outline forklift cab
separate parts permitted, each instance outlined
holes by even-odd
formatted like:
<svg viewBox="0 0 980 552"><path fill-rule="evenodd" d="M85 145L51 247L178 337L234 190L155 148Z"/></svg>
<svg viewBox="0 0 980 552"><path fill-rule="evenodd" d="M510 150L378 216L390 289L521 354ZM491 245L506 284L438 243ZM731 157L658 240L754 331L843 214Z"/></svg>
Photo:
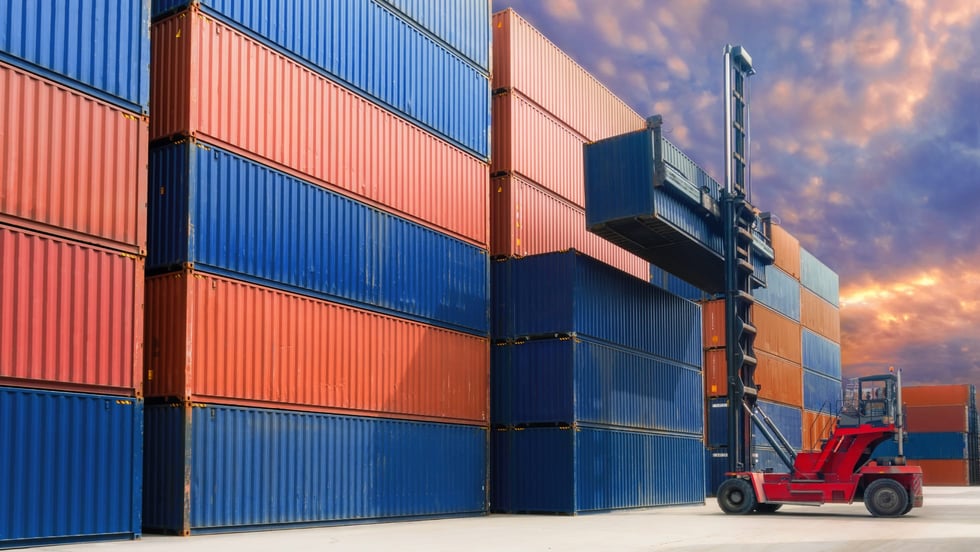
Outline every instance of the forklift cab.
<svg viewBox="0 0 980 552"><path fill-rule="evenodd" d="M896 423L900 407L898 402L899 398L898 382L895 374L886 374L858 378L857 385L848 386L841 409L838 427L857 427L862 425L881 426L887 426Z"/></svg>

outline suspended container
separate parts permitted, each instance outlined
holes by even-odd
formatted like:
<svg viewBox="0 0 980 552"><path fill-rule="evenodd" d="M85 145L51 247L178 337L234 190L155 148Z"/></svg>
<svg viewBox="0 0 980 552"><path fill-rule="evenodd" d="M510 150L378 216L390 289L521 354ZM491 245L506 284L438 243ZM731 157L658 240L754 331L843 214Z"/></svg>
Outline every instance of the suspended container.
<svg viewBox="0 0 980 552"><path fill-rule="evenodd" d="M147 531L186 535L193 533L271 529L388 519L477 515L486 513L487 429L475 426L428 423L210 405L180 403L147 405L143 503L143 526Z"/></svg>
<svg viewBox="0 0 980 552"><path fill-rule="evenodd" d="M703 440L693 436L579 426L567 427L534 427L523 429L501 429L492 431L491 490L491 510L495 512L575 514L596 511L671 505L703 503L705 483Z"/></svg>
<svg viewBox="0 0 980 552"><path fill-rule="evenodd" d="M0 387L0 445L4 450L0 460L0 548L28 547L98 540L139 538L141 532L142 442L143 400L114 396L54 392L31 389Z"/></svg>
<svg viewBox="0 0 980 552"><path fill-rule="evenodd" d="M835 307L839 307L839 278L837 274L807 250L801 248L801 282L804 287L812 291Z"/></svg>

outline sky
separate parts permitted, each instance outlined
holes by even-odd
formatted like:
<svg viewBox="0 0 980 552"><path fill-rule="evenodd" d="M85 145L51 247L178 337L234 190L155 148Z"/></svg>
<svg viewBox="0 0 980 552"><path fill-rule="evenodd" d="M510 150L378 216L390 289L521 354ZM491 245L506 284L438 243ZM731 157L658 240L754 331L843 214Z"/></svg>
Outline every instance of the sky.
<svg viewBox="0 0 980 552"><path fill-rule="evenodd" d="M905 384L980 383L980 0L837 1L760 0L493 0L494 12L510 6L642 115L663 114L667 137L719 180L723 177L722 52L726 43L740 44L751 54L757 74L751 77L752 202L763 211L772 211L801 244L839 274L841 290L842 358L845 378L881 372L892 366L903 369Z"/></svg>

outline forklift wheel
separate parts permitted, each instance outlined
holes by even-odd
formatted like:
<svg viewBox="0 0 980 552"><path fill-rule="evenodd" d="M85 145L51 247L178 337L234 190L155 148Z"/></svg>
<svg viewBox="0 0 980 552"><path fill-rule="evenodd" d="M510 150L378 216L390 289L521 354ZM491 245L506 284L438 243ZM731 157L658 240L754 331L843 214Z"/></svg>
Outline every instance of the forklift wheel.
<svg viewBox="0 0 980 552"><path fill-rule="evenodd" d="M897 517L906 513L910 498L904 487L893 479L884 478L873 481L864 492L864 501L869 512L876 517Z"/></svg>
<svg viewBox="0 0 980 552"><path fill-rule="evenodd" d="M776 503L761 503L756 505L755 511L761 514L765 514L774 513L781 508L782 504Z"/></svg>
<svg viewBox="0 0 980 552"><path fill-rule="evenodd" d="M726 514L747 514L753 511L757 504L752 486L748 481L738 478L733 478L727 480L720 485L717 495L717 499L720 507Z"/></svg>

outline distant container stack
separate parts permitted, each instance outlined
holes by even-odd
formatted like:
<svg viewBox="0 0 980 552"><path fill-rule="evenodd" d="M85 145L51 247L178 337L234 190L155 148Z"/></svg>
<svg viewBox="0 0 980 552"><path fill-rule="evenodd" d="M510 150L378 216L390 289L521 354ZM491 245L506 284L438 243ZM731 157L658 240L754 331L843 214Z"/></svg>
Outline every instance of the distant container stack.
<svg viewBox="0 0 980 552"><path fill-rule="evenodd" d="M0 482L0 548L108 539L137 538L140 534L140 509L143 403L143 286L146 245L147 150L149 127L149 2L104 0L95 3L13 2L4 8L4 21L0 26L0 387Z"/></svg>
<svg viewBox="0 0 980 552"><path fill-rule="evenodd" d="M434 9L424 3L395 0L268 2L256 11L218 0L154 2L152 105L156 116L151 127L147 301L146 448L143 526L149 531L180 534L298 526L370 520L484 514L487 507L489 344L489 223L490 12L487 0L468 0Z"/></svg>

